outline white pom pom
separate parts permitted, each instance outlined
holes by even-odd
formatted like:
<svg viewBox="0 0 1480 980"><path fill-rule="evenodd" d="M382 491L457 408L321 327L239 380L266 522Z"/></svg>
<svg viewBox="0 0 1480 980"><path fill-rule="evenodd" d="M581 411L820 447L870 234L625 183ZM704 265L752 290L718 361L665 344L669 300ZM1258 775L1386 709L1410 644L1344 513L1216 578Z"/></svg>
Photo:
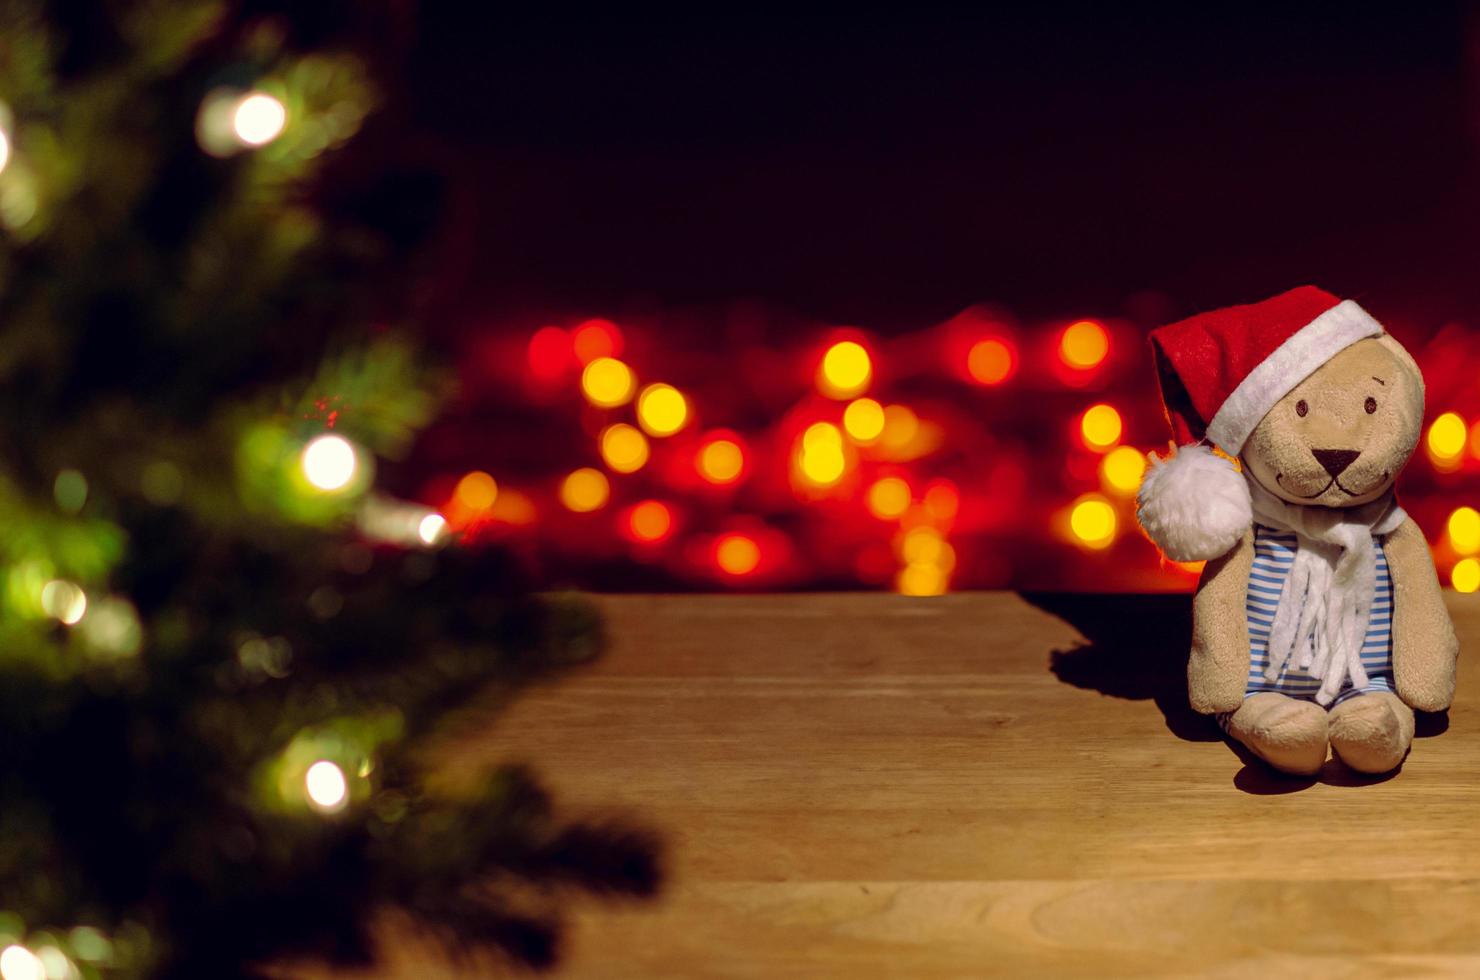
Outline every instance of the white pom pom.
<svg viewBox="0 0 1480 980"><path fill-rule="evenodd" d="M1228 459L1215 454L1205 445L1180 446L1176 454L1164 460L1152 455L1151 464L1138 493L1137 518L1147 534L1169 559L1176 561L1198 561L1219 557L1232 549L1252 525L1251 500L1245 479Z"/></svg>

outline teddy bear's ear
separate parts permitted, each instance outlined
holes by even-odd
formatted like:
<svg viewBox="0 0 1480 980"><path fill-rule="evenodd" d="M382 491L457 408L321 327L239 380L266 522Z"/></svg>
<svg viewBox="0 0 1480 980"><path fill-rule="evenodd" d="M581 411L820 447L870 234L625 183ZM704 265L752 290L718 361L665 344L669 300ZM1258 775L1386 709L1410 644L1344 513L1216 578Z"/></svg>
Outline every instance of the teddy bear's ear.
<svg viewBox="0 0 1480 980"><path fill-rule="evenodd" d="M1229 458L1214 453L1208 445L1183 445L1167 460L1150 455L1150 465L1137 496L1137 519L1146 533L1167 557L1175 561L1196 561L1213 559L1231 551L1252 525L1252 508L1247 482Z"/></svg>

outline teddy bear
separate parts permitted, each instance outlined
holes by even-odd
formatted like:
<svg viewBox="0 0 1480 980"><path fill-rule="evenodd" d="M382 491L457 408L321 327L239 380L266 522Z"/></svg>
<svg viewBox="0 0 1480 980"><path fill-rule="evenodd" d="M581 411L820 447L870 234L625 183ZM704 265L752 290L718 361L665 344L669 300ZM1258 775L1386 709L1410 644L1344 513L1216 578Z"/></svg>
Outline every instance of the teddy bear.
<svg viewBox="0 0 1480 980"><path fill-rule="evenodd" d="M1150 539L1173 561L1206 561L1195 592L1187 687L1194 710L1215 716L1225 732L1274 769L1309 777L1319 771L1331 753L1353 771L1378 775L1400 767L1412 744L1416 712L1447 710L1454 692L1458 646L1424 534L1395 501L1394 480L1419 443L1424 407L1424 382L1414 359L1363 307L1311 285L1259 302L1204 313L1151 331L1150 340L1162 397L1178 448L1164 460L1153 454L1137 498L1137 518Z"/></svg>

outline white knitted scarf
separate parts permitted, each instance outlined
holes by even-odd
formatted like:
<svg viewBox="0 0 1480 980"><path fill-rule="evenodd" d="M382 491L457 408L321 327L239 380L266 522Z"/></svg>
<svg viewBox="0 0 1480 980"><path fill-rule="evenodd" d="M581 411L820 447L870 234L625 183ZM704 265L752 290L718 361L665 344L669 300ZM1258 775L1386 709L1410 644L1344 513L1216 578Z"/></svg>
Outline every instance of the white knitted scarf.
<svg viewBox="0 0 1480 980"><path fill-rule="evenodd" d="M1319 704L1328 706L1349 678L1356 689L1369 683L1359 655L1366 635L1376 582L1376 557L1373 537L1394 532L1406 516L1391 491L1367 504L1349 508L1306 506L1286 502L1259 485L1247 472L1255 522L1278 530L1295 532L1298 541L1295 557L1280 596L1268 646L1267 679L1274 680L1291 660L1321 683L1316 699Z"/></svg>

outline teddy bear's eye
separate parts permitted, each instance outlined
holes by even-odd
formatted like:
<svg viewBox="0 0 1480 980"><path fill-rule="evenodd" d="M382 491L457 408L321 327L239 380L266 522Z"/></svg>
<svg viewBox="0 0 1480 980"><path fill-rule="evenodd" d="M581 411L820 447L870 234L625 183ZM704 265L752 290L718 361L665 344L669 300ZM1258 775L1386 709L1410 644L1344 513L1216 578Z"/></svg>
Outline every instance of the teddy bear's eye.
<svg viewBox="0 0 1480 980"><path fill-rule="evenodd" d="M1372 414L1376 412L1377 408L1376 398L1368 396L1365 401L1364 407L1367 414Z"/></svg>
<svg viewBox="0 0 1480 980"><path fill-rule="evenodd" d="M1304 399L1297 401L1295 408L1297 415L1304 418L1308 412L1308 404Z"/></svg>

